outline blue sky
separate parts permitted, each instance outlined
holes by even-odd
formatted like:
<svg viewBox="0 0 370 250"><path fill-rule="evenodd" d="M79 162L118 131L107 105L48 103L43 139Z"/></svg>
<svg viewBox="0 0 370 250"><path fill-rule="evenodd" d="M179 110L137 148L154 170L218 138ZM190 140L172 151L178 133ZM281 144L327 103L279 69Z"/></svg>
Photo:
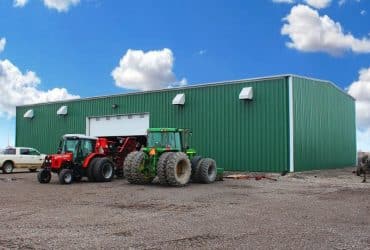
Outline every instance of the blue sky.
<svg viewBox="0 0 370 250"><path fill-rule="evenodd" d="M134 1L94 0L1 0L0 5L0 39L3 38L3 49L0 45L0 147L7 146L8 132L14 144L14 106L20 104L69 98L95 96L166 87L170 85L182 85L290 73L331 80L344 89L348 89L360 102L361 117L358 123L358 131L362 138L370 138L370 83L370 0L309 0L305 1L281 0L247 1L243 0L161 1L138 0ZM363 139L359 141L359 148L370 150L370 146ZM25 98L12 97L18 94Z"/></svg>

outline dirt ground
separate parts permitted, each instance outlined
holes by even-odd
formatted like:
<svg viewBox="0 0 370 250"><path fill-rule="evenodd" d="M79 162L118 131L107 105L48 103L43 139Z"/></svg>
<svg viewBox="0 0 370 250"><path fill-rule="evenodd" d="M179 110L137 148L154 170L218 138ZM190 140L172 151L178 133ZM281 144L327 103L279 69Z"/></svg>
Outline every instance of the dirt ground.
<svg viewBox="0 0 370 250"><path fill-rule="evenodd" d="M35 173L16 173L8 175L0 174L0 249L48 249L52 248L77 249L180 249L188 248L207 249L370 249L370 182L362 184L360 178L352 174L353 167L342 170L318 171L277 177L278 181L266 180L227 180L210 185L192 184L184 188L170 188L157 185L143 186L129 185L126 180L115 180L110 183L93 183L83 182L66 186L58 184L55 174L50 184L38 184Z"/></svg>

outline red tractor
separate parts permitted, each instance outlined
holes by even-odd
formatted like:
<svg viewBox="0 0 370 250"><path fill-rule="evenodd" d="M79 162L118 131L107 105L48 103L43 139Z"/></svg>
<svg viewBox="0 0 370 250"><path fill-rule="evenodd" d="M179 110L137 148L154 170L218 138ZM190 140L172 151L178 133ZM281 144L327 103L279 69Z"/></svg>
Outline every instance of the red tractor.
<svg viewBox="0 0 370 250"><path fill-rule="evenodd" d="M61 138L59 146L58 153L46 156L42 169L37 176L39 183L49 183L51 179L51 172L58 173L60 184L69 184L75 181L79 181L86 176L89 181L103 182L107 182L111 181L114 175L118 177L123 177L123 163L125 158L130 152L135 151L137 147L137 143L136 139L131 137L121 138L117 137L113 138L100 138L75 134L67 134Z"/></svg>

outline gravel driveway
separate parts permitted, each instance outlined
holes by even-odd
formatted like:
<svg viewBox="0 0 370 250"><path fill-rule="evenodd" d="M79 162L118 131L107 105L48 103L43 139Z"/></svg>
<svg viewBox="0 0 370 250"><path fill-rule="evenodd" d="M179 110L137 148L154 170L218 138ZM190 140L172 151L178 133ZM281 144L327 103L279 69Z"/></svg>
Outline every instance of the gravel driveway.
<svg viewBox="0 0 370 250"><path fill-rule="evenodd" d="M208 249L370 249L370 183L361 183L361 178L353 175L352 168L340 170L318 171L277 177L277 181L264 179L257 181L253 179L245 180L227 180L210 185L192 184L184 188L169 188L156 185L138 186L128 184L126 180L115 180L110 183L94 183L82 182L67 186L58 184L55 174L50 184L39 184L34 173L16 173L8 175L0 174L0 249L16 248L29 249L48 249L52 248L75 249L176 249L193 248Z"/></svg>

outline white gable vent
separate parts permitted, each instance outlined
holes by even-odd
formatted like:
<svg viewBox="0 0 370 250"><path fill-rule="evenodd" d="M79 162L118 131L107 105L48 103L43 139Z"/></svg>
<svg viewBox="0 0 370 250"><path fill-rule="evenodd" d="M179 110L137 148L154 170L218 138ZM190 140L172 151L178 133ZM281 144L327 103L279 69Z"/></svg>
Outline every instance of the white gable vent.
<svg viewBox="0 0 370 250"><path fill-rule="evenodd" d="M24 118L27 118L32 119L34 116L34 111L35 110L32 109L28 110L28 111L24 113Z"/></svg>
<svg viewBox="0 0 370 250"><path fill-rule="evenodd" d="M242 99L248 100L252 100L253 98L253 88L251 87L244 87L241 91L239 95L239 99L244 100Z"/></svg>
<svg viewBox="0 0 370 250"><path fill-rule="evenodd" d="M184 105L185 103L185 94L181 93L183 94L177 94L174 98L172 102L173 105Z"/></svg>
<svg viewBox="0 0 370 250"><path fill-rule="evenodd" d="M61 106L57 111L57 115L67 115L68 113L68 107L66 106Z"/></svg>

